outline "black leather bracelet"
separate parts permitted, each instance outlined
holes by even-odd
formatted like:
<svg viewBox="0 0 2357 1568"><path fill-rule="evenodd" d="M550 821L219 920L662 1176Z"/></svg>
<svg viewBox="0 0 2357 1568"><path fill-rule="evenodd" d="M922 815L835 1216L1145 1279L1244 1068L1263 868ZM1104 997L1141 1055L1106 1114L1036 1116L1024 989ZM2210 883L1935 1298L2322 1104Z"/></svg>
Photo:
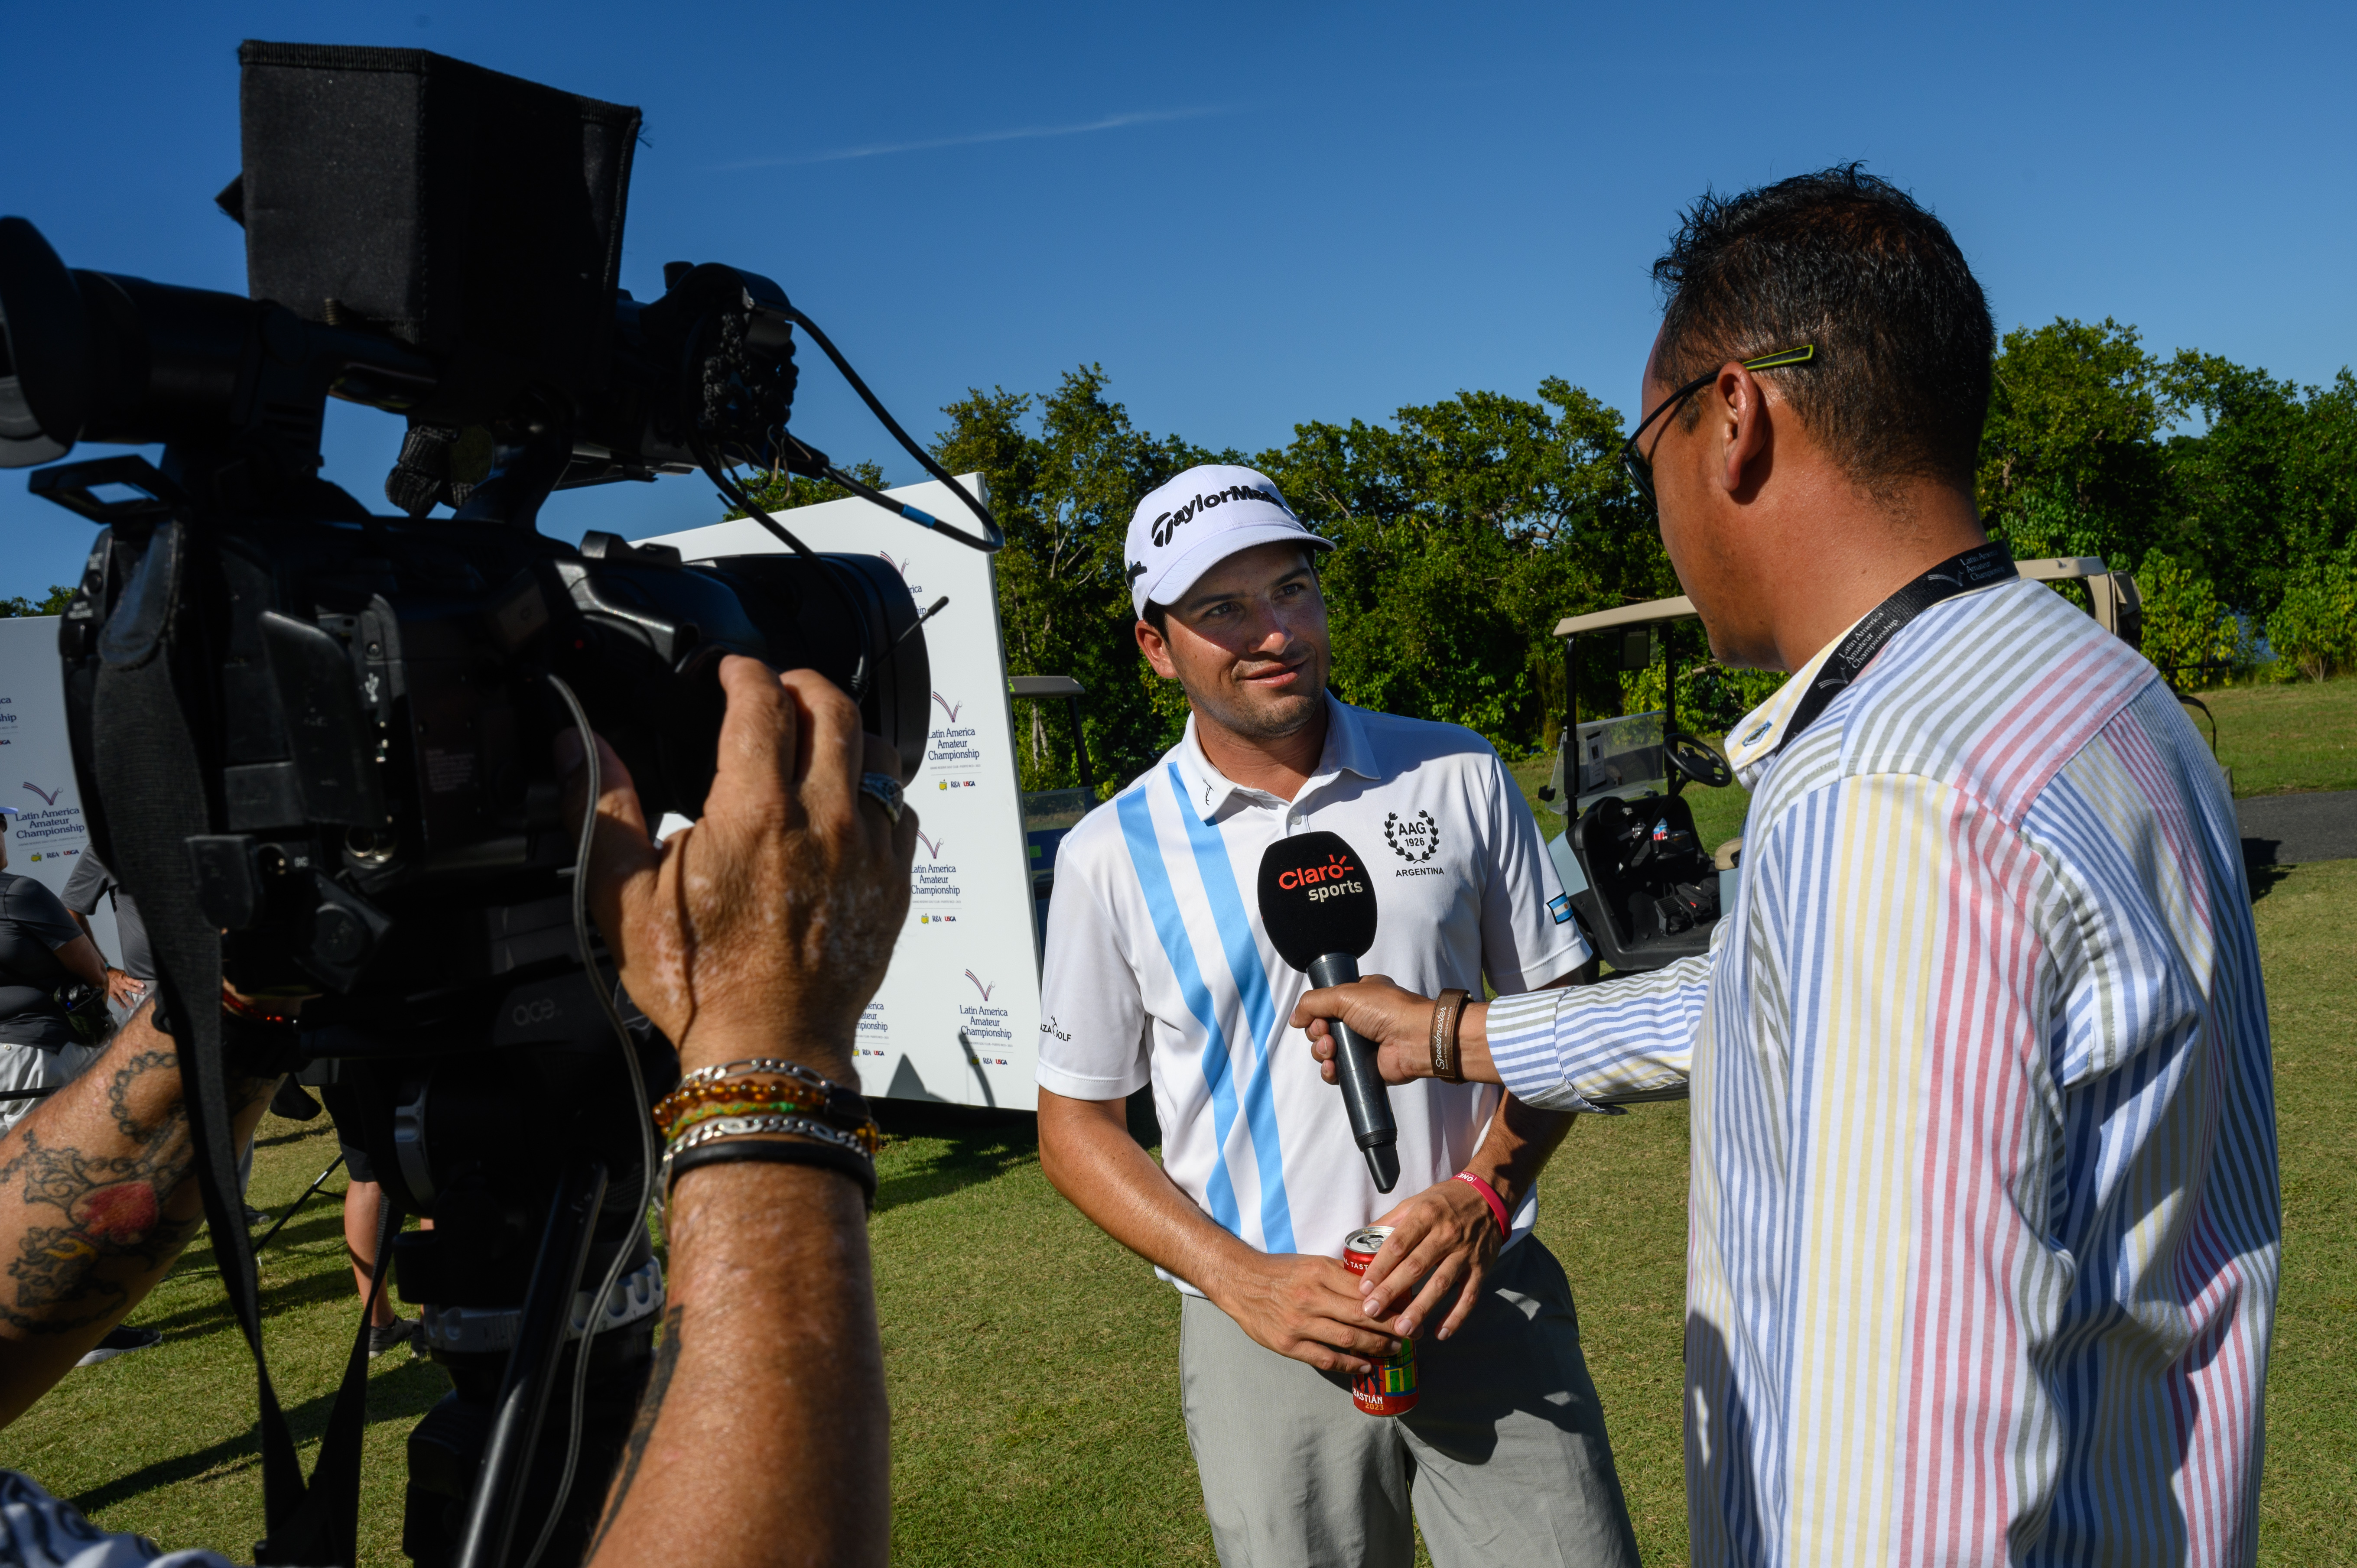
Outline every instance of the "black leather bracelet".
<svg viewBox="0 0 2357 1568"><path fill-rule="evenodd" d="M670 1188L688 1171L705 1165L750 1161L807 1165L832 1170L851 1177L859 1185L867 1207L872 1210L878 1183L873 1161L852 1150L814 1141L730 1137L681 1152L671 1158Z"/></svg>

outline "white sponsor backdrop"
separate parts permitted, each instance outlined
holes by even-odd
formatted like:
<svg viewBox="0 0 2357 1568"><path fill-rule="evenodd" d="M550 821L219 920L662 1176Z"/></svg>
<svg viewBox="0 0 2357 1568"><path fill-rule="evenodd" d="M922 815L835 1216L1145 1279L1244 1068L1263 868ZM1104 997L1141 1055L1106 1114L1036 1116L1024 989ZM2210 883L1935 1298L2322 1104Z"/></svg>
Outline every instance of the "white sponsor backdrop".
<svg viewBox="0 0 2357 1568"><path fill-rule="evenodd" d="M59 895L89 842L65 720L62 683L58 650L58 617L0 618L0 802L22 812L6 829L7 872L33 877ZM98 945L109 962L119 965L123 957L111 908L103 899L91 920Z"/></svg>
<svg viewBox="0 0 2357 1568"><path fill-rule="evenodd" d="M925 626L933 695L929 748L907 797L920 817L909 915L886 979L860 1024L858 1067L869 1094L1035 1110L1039 956L1022 820L1012 717L991 557L854 499L793 510L788 526L816 552L877 554L900 572L920 610L945 594L950 605ZM786 550L756 521L741 520L654 539L678 548L688 560ZM980 532L949 488L931 482L887 492L945 521ZM960 478L980 493L978 474Z"/></svg>

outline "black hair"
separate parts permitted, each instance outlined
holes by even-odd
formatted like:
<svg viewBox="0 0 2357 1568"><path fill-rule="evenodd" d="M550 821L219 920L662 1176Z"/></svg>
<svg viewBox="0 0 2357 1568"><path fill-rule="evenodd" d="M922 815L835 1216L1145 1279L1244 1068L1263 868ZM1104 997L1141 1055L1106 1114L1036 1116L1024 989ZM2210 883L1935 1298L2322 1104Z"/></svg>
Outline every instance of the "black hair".
<svg viewBox="0 0 2357 1568"><path fill-rule="evenodd" d="M1667 295L1654 374L1670 388L1709 373L1715 365L1809 343L1816 346L1816 362L1768 377L1853 481L1872 491L1896 479L1927 478L1971 487L1990 394L1995 328L1985 295L1947 228L1905 192L1852 164L1789 178L1726 199L1706 192L1688 211L1652 274ZM1688 428L1699 413L1697 402L1683 412Z"/></svg>

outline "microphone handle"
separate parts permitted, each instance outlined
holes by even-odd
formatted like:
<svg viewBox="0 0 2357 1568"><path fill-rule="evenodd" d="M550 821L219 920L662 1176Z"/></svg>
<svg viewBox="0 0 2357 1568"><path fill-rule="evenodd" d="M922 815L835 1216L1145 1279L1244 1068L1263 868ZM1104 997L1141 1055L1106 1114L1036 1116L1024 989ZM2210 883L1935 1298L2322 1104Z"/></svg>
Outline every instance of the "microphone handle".
<svg viewBox="0 0 2357 1568"><path fill-rule="evenodd" d="M1337 1019L1329 1020L1337 1042L1336 1063L1354 1140L1362 1152L1379 1192L1389 1193L1396 1184L1400 1168L1395 1149L1396 1128L1388 1100L1388 1090L1377 1069L1377 1047ZM1314 986L1323 988L1349 983L1360 978L1355 955L1333 952L1313 961L1307 972Z"/></svg>

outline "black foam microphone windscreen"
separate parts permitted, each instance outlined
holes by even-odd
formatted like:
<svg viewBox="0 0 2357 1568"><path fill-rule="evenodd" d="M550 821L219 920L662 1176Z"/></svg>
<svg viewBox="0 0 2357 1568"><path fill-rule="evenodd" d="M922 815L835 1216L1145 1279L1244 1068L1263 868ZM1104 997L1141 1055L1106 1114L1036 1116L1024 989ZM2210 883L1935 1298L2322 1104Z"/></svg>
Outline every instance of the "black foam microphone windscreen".
<svg viewBox="0 0 2357 1568"><path fill-rule="evenodd" d="M1372 883L1357 854L1339 835L1320 830L1279 840L1265 852L1259 875L1258 894L1264 927L1281 956L1319 988L1347 983L1359 978L1357 960L1372 947L1377 929L1377 906ZM1356 1144L1361 1149L1379 1191L1389 1193L1399 1179L1395 1125L1376 1065L1376 1047L1338 1020L1332 1020L1338 1072Z"/></svg>

